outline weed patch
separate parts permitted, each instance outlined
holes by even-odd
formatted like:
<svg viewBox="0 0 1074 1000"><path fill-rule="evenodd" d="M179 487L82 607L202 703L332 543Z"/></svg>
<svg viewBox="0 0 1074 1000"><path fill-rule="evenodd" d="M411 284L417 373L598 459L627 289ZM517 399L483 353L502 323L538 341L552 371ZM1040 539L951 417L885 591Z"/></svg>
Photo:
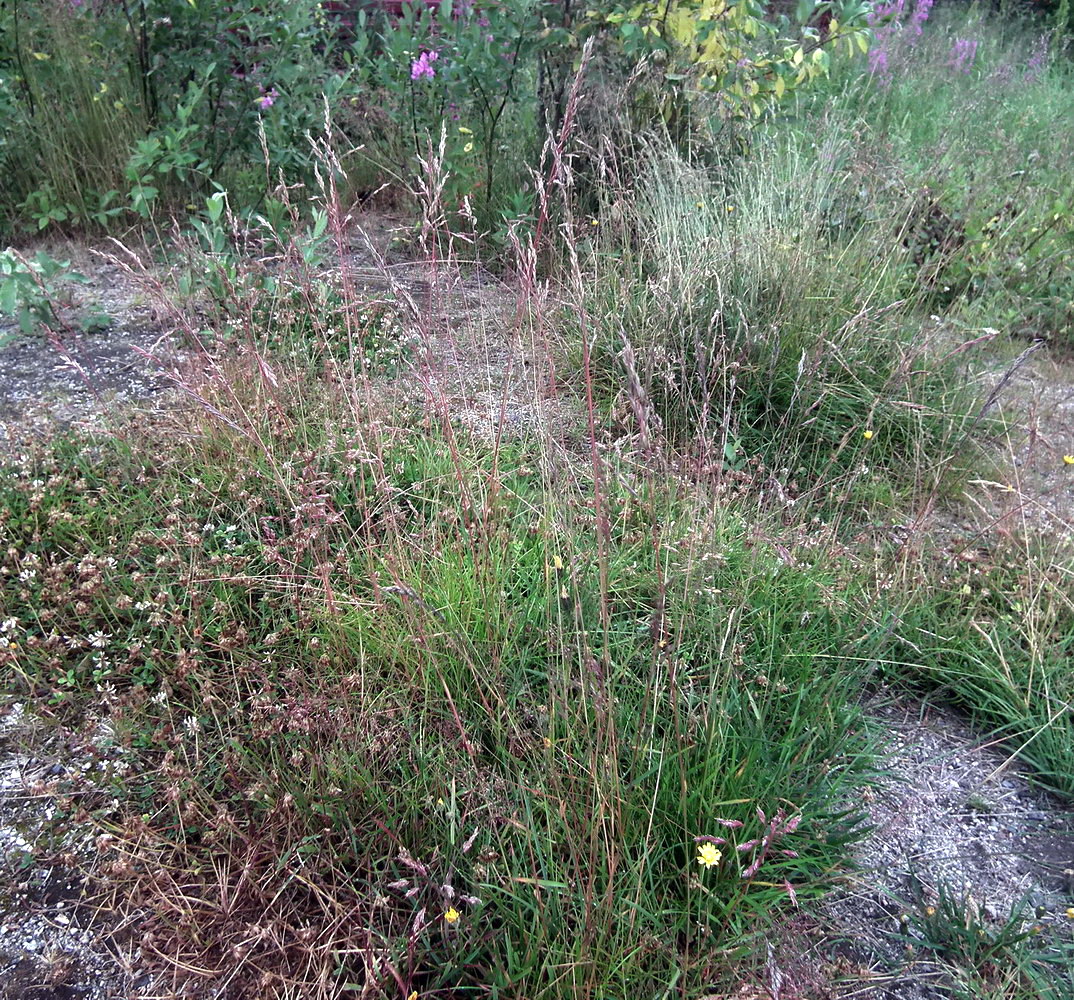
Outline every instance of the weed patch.
<svg viewBox="0 0 1074 1000"><path fill-rule="evenodd" d="M546 996L669 981L711 982L776 913L819 890L856 824L833 804L865 758L848 697L855 678L834 657L860 637L840 609L848 598L822 570L788 568L772 551L748 545L745 524L733 510L697 507L702 497L628 477L604 495L603 529L581 482L552 497L533 471L540 455L404 434L370 460L323 441L302 460L270 465L240 440L217 432L191 448L157 446L150 465L143 445L59 446L50 462L5 475L5 658L9 681L67 713L98 704L128 755L120 805L94 811L111 904L140 917L143 951L248 996L300 981L314 994L335 995L350 985L411 991L480 986ZM247 457L225 472L219 456Z"/></svg>

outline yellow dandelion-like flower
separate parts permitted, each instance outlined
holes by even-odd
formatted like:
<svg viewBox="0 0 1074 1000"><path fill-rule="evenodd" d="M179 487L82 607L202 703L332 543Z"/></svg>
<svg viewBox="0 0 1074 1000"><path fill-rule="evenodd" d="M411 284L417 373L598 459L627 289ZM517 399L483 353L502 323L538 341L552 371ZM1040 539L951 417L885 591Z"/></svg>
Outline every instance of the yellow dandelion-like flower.
<svg viewBox="0 0 1074 1000"><path fill-rule="evenodd" d="M443 913L443 918L446 924L452 925L456 923L460 920L461 915L458 910L453 907L451 907Z"/></svg>
<svg viewBox="0 0 1074 1000"><path fill-rule="evenodd" d="M590 221L591 226L595 227L599 225L599 220L593 217Z"/></svg>
<svg viewBox="0 0 1074 1000"><path fill-rule="evenodd" d="M863 438L866 440L871 440L874 436L874 432L870 429L863 432Z"/></svg>
<svg viewBox="0 0 1074 1000"><path fill-rule="evenodd" d="M709 868L713 867L719 863L722 857L722 853L713 843L707 842L699 845L698 852L697 861L702 867Z"/></svg>
<svg viewBox="0 0 1074 1000"><path fill-rule="evenodd" d="M1065 911L1065 915L1069 918L1074 920L1074 907L1068 907Z"/></svg>
<svg viewBox="0 0 1074 1000"><path fill-rule="evenodd" d="M1063 463L1069 466L1074 465L1074 455L1063 455Z"/></svg>
<svg viewBox="0 0 1074 1000"><path fill-rule="evenodd" d="M732 205L728 204L726 207L726 212L731 213L735 211L735 207Z"/></svg>

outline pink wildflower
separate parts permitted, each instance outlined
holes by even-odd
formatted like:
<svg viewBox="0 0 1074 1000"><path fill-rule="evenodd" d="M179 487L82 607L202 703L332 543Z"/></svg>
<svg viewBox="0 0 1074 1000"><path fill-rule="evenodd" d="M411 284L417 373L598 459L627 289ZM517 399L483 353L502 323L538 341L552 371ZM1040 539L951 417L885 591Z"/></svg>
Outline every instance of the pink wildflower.
<svg viewBox="0 0 1074 1000"><path fill-rule="evenodd" d="M427 77L431 79L436 76L432 63L438 59L438 52L434 51L423 51L416 60L412 61L411 74L411 80L417 80L423 77Z"/></svg>

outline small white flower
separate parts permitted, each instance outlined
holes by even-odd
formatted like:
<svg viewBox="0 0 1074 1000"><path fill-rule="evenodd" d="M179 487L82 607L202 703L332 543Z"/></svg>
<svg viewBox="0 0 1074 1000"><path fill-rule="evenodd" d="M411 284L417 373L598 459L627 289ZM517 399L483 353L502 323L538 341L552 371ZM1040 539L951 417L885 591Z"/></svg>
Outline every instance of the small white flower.
<svg viewBox="0 0 1074 1000"><path fill-rule="evenodd" d="M201 732L202 728L199 720L193 716L187 716L183 722L183 728L190 734L196 734Z"/></svg>
<svg viewBox="0 0 1074 1000"><path fill-rule="evenodd" d="M18 620L15 618L9 618L0 623L0 631L6 634L16 631L18 627Z"/></svg>
<svg viewBox="0 0 1074 1000"><path fill-rule="evenodd" d="M102 649L106 648L112 635L98 631L88 636L86 640L91 647L98 649Z"/></svg>
<svg viewBox="0 0 1074 1000"><path fill-rule="evenodd" d="M20 572L18 578L21 583L30 583L36 578L37 572L33 569L25 569Z"/></svg>

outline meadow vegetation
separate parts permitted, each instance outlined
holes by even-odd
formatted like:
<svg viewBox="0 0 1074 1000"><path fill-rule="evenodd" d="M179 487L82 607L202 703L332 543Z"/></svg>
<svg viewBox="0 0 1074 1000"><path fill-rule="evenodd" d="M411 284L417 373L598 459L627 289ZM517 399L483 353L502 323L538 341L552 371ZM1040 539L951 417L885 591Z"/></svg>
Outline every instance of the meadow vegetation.
<svg viewBox="0 0 1074 1000"><path fill-rule="evenodd" d="M762 977L766 938L785 933L838 878L861 827L860 794L880 767L861 706L878 687L906 687L959 701L1056 793L1074 795L1072 531L1019 514L993 532L935 529L934 511L956 505L968 478L1004 476L1001 402L979 373L1015 364L1032 341L1059 358L1073 349L1074 92L1066 46L1067 6L1043 17L956 7L801 4L797 12L699 4L572 11L570 3L360 8L338 3L265 5L172 2L11 4L0 13L0 112L22 124L0 137L0 213L13 234L117 238L106 251L168 316L192 362L174 375L182 403L92 437L68 434L6 461L0 480L0 665L11 697L95 734L109 779L75 798L57 781L59 827L96 830L92 891L152 967L181 984L231 997L705 997ZM938 927L976 996L1070 996L1069 975L1017 920L979 943L954 933L963 912L944 898L952 920ZM411 224L395 254L423 264L420 288L390 277L371 291L352 264L362 207L388 200ZM0 303L32 330L59 327L50 302L64 281L53 257L9 253L0 272ZM451 351L480 366L499 405L483 426L464 425L439 366ZM459 287L496 280L504 309L469 312ZM507 373L470 346L510 345ZM504 418L520 405L536 416L521 426Z"/></svg>

